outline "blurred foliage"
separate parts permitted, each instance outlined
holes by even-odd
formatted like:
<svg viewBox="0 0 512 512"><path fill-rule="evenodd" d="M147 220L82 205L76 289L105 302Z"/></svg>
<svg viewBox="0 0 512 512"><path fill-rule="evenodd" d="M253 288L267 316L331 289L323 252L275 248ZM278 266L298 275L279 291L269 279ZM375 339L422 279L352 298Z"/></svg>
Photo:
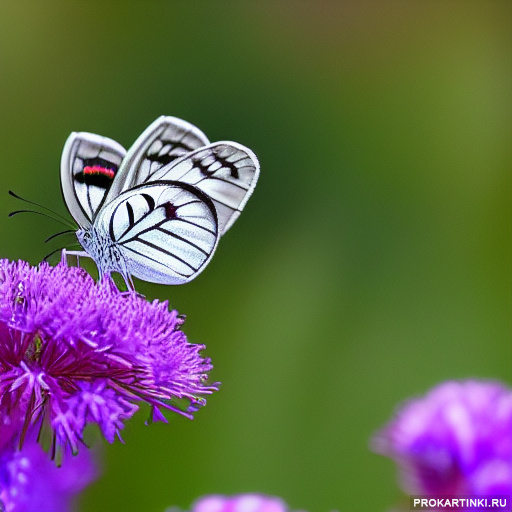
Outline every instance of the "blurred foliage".
<svg viewBox="0 0 512 512"><path fill-rule="evenodd" d="M291 506L314 512L384 510L399 498L392 464L368 451L368 438L391 414L397 403L446 379L476 377L510 380L511 236L511 3L507 1L260 1L256 2L96 1L85 2L5 0L0 3L0 139L2 200L0 204L2 257L38 262L47 252L43 239L61 228L47 219L31 216L7 219L7 213L22 206L6 194L9 189L64 213L58 170L62 146L70 131L89 131L112 137L127 146L160 114L175 115L196 124L213 140L236 140L254 149L262 164L261 180L242 217L223 240L209 268L194 282L177 288L138 283L139 291L149 298L166 299L188 317L185 329L191 341L206 343L222 388L192 422L175 416L168 425L144 426L143 412L129 423L122 443L105 447L104 475L82 498L80 511L160 511L172 504L186 508L199 494L256 491L282 496Z"/></svg>

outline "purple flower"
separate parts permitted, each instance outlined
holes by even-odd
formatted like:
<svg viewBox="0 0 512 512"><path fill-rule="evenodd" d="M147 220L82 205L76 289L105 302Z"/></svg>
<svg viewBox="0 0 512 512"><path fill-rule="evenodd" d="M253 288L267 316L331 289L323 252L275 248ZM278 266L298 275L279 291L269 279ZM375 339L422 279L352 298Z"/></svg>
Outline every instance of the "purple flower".
<svg viewBox="0 0 512 512"><path fill-rule="evenodd" d="M91 451L83 450L76 456L72 456L69 450L65 450L61 466L57 467L55 463L49 459L47 455L36 441L35 436L31 433L27 438L21 451L14 447L4 448L0 454L0 510L8 512L69 512L72 508L72 504L76 495L94 480L97 475L97 469L93 462Z"/></svg>
<svg viewBox="0 0 512 512"><path fill-rule="evenodd" d="M394 419L373 438L373 446L376 451L393 459L399 465L404 492L411 494L420 494L433 496L452 495L512 495L512 391L500 383L469 380L460 382L454 381L445 382L433 389L423 398L412 400L401 407Z"/></svg>
<svg viewBox="0 0 512 512"><path fill-rule="evenodd" d="M288 512L289 509L282 499L275 497L267 496L259 494L242 494L232 496L214 495L210 495L200 498L194 503L190 512Z"/></svg>
<svg viewBox="0 0 512 512"><path fill-rule="evenodd" d="M53 268L44 263L35 268L24 262L10 262L0 259L0 413L9 423L0 426L0 449L4 438L17 435L21 444L30 426L34 425L54 431L56 448L68 445L76 454L85 426L96 422L109 443L119 436L124 422L138 410L137 402L144 401L152 405L152 420L166 421L161 409L168 409L190 417L206 400L200 396L216 391L216 385L207 385L207 373L212 367L210 360L199 356L205 346L190 344L180 328L184 320L176 311L169 312L167 302L148 302L134 293L120 293L109 279L96 284L83 269L68 267L62 263ZM184 402L186 410L179 406Z"/></svg>

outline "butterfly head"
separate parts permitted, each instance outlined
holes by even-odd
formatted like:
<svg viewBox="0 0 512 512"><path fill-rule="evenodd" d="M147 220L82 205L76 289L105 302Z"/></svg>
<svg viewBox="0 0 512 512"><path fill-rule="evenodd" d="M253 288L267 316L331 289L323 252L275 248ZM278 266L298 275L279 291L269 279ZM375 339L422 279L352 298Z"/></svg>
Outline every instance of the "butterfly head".
<svg viewBox="0 0 512 512"><path fill-rule="evenodd" d="M80 244L83 248L97 264L100 259L100 254L101 250L98 243L96 231L91 227L89 228L82 228L76 231L76 236Z"/></svg>
<svg viewBox="0 0 512 512"><path fill-rule="evenodd" d="M80 229L76 233L77 239L84 249L95 262L98 268L101 277L112 272L120 272L124 277L128 274L125 260L118 247L107 234L93 227Z"/></svg>
<svg viewBox="0 0 512 512"><path fill-rule="evenodd" d="M76 231L76 234L78 241L86 251L89 246L92 238L91 229L80 229Z"/></svg>

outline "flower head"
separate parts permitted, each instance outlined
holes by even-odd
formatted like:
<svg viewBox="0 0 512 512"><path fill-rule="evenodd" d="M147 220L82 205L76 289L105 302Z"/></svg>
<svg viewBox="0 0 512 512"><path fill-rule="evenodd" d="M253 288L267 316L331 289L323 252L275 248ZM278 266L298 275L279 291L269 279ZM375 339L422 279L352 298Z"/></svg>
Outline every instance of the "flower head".
<svg viewBox="0 0 512 512"><path fill-rule="evenodd" d="M282 499L275 497L267 496L259 494L242 494L233 496L212 495L200 498L193 504L192 512L288 512L288 508Z"/></svg>
<svg viewBox="0 0 512 512"><path fill-rule="evenodd" d="M209 495L199 498L192 506L190 512L289 512L289 509L285 502L280 498L258 494L240 494L231 496L217 495ZM180 510L172 507L165 512L177 512Z"/></svg>
<svg viewBox="0 0 512 512"><path fill-rule="evenodd" d="M184 319L174 311L169 311L167 302L149 302L133 293L120 293L109 279L96 283L84 270L60 264L53 268L44 263L35 268L24 262L10 262L0 259L0 413L9 423L0 427L8 436L20 433L20 442L33 423L52 428L58 446L68 445L76 452L86 424L97 423L109 443L119 436L124 422L133 415L140 400L152 405L153 420L165 420L161 409L169 409L190 417L206 401L201 397L217 389L216 385L207 385L207 373L212 367L210 360L199 355L204 346L190 344L181 329ZM182 399L189 405L185 412L170 400Z"/></svg>
<svg viewBox="0 0 512 512"><path fill-rule="evenodd" d="M392 458L400 468L404 491L410 494L443 495L481 495L485 494L512 495L512 391L499 383L468 380L460 382L454 381L445 382L429 392L425 397L408 402L399 410L395 418L374 437L373 443L375 451Z"/></svg>
<svg viewBox="0 0 512 512"><path fill-rule="evenodd" d="M60 467L50 460L37 441L32 432L26 440L22 450L17 450L14 446L6 447L0 452L0 510L8 512L66 512L70 511L75 497L97 477L97 468L93 461L91 451L83 450L76 456L72 456L69 450L65 450L64 456Z"/></svg>

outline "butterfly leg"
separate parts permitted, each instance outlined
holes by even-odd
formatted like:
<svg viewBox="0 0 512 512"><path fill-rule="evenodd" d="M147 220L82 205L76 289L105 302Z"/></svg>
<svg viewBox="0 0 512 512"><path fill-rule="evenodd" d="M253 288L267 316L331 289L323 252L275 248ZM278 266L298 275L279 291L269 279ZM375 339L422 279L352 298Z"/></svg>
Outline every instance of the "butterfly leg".
<svg viewBox="0 0 512 512"><path fill-rule="evenodd" d="M123 273L122 275L125 282L129 291L131 292L135 292L135 287L132 279L130 274L128 273Z"/></svg>
<svg viewBox="0 0 512 512"><path fill-rule="evenodd" d="M119 266L117 270L120 273L124 280L127 287L129 293L136 293L134 284L130 273L127 266L126 262L124 258L120 258L119 262Z"/></svg>
<svg viewBox="0 0 512 512"><path fill-rule="evenodd" d="M130 295L134 294L140 298L145 299L145 296L137 292L130 274L128 273L123 273L122 275L128 289L127 291L123 292L121 292L121 295Z"/></svg>
<svg viewBox="0 0 512 512"><path fill-rule="evenodd" d="M61 256L61 263L68 265L68 256L75 256L76 258L76 263L78 267L80 266L79 259L81 257L90 257L87 252L81 251L67 251L66 249L62 249Z"/></svg>

